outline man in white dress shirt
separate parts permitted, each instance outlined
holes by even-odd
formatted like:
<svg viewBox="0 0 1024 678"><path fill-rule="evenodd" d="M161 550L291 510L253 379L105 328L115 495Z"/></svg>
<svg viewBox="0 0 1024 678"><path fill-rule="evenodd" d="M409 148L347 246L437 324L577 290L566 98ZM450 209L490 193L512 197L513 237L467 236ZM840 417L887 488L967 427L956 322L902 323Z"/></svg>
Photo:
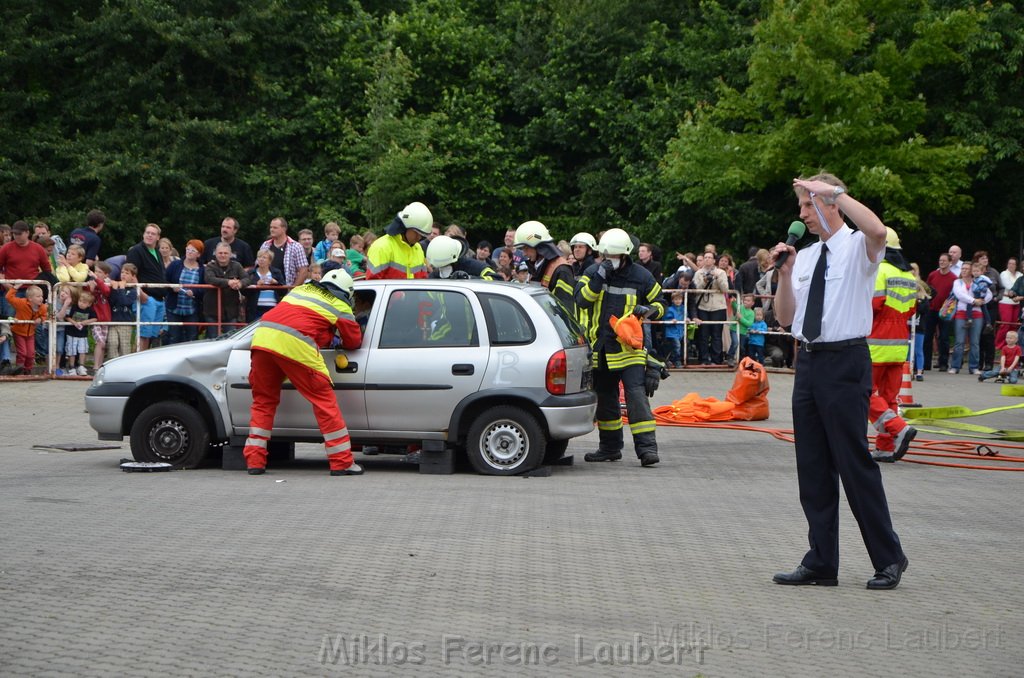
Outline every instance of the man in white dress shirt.
<svg viewBox="0 0 1024 678"><path fill-rule="evenodd" d="M777 319L802 343L797 361L792 403L800 500L809 526L809 550L795 571L774 575L776 584L836 586L839 561L838 534L839 478L861 531L876 574L867 584L867 589L895 589L908 563L892 524L879 468L868 449L866 426L872 383L871 361L866 339L872 328L872 297L876 274L885 249L886 227L870 209L850 196L841 180L828 173L793 181L803 222L820 241L798 252L781 242L773 249L773 260L788 251L788 257L781 267L774 305ZM846 225L843 214L857 227L856 232Z"/></svg>

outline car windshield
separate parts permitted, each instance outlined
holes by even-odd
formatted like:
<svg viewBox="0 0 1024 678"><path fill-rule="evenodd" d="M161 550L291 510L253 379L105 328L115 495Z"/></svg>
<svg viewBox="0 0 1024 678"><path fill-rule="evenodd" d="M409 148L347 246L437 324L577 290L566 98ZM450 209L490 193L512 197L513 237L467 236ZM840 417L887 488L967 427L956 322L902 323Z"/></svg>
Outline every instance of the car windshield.
<svg viewBox="0 0 1024 678"><path fill-rule="evenodd" d="M554 296L549 293L533 295L541 307L551 319L558 333L563 348L569 348L586 345L585 332L576 320Z"/></svg>

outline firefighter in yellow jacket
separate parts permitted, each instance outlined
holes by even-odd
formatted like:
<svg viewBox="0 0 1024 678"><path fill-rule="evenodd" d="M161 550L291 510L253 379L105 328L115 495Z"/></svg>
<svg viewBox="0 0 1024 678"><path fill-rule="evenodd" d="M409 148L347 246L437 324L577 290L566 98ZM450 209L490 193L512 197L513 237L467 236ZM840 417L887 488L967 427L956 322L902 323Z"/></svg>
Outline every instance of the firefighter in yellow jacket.
<svg viewBox="0 0 1024 678"><path fill-rule="evenodd" d="M901 386L904 364L908 356L909 338L908 320L914 313L916 302L916 282L903 256L898 236L892 228L887 227L885 256L878 269L872 303L873 313L872 330L867 339L872 360L872 393L869 404L869 419L876 430L876 450L872 456L876 461L895 462L904 456L917 432L898 413L897 397Z"/></svg>
<svg viewBox="0 0 1024 678"><path fill-rule="evenodd" d="M332 476L359 475L364 471L353 459L349 434L335 397L333 383L319 349L329 347L336 332L340 335L342 348L352 350L361 345L361 331L351 308L351 297L354 286L351 276L341 268L325 273L320 282L310 282L296 287L272 309L263 315L252 339L250 381L252 401L249 434L243 450L249 474L256 475L265 472L268 442L271 437L275 414L280 401L282 383L287 379L310 402L323 437Z"/></svg>

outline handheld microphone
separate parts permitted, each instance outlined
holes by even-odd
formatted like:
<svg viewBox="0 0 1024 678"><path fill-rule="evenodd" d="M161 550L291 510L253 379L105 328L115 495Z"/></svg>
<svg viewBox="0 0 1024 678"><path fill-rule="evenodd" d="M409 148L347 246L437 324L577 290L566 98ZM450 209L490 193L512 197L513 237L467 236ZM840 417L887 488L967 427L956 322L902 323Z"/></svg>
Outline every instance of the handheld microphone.
<svg viewBox="0 0 1024 678"><path fill-rule="evenodd" d="M788 230L788 236L786 242L786 246L793 246L806 234L806 225L801 221L793 221ZM775 269L780 269L788 258L789 252L785 251L779 254L774 265Z"/></svg>

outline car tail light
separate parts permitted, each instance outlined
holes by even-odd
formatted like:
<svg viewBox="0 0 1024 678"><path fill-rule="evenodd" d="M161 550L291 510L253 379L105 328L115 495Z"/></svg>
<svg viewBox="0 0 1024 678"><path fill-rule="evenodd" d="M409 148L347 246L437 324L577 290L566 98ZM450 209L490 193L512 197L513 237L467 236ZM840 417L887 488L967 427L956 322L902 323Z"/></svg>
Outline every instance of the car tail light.
<svg viewBox="0 0 1024 678"><path fill-rule="evenodd" d="M564 395L566 391L567 375L567 361L564 349L552 355L548 360L545 377L545 382L547 390L554 395Z"/></svg>

